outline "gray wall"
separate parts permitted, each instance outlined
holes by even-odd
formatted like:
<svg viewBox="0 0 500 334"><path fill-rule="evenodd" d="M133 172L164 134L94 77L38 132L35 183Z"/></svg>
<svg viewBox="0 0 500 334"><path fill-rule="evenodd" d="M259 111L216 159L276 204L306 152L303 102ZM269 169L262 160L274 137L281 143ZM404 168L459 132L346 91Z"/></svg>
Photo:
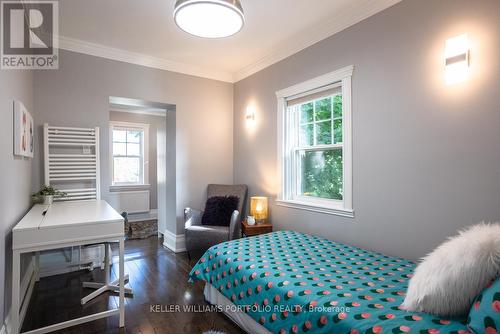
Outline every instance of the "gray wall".
<svg viewBox="0 0 500 334"><path fill-rule="evenodd" d="M157 202L157 138L158 128L162 128L159 130L165 135L166 117L133 113L125 112L110 111L110 121L116 121L149 124L149 136L148 140L149 156L149 182L151 186L150 189L150 205L151 209L158 209Z"/></svg>
<svg viewBox="0 0 500 334"><path fill-rule="evenodd" d="M277 192L276 167L276 91L348 65L354 65L353 86L353 134L354 219L346 218L272 206L272 222L276 229L293 229L411 259L419 258L462 227L481 221L500 221L500 103L498 83L500 76L500 0L406 0L236 84L234 94L234 183L248 183L252 195L261 194L274 197ZM467 32L472 42L471 59L471 77L466 83L455 86L445 86L443 78L443 56L445 39ZM252 130L245 128L245 110L250 104L256 108L256 127Z"/></svg>
<svg viewBox="0 0 500 334"><path fill-rule="evenodd" d="M231 84L164 71L61 50L59 61L59 71L36 71L35 76L35 104L37 108L37 116L36 123L39 129L43 122L61 126L77 126L84 127L99 126L101 130L101 177L103 199L109 192L110 177L108 153L109 96L133 98L176 105L176 178L177 182L176 199L176 223L167 223L169 230L177 234L183 233L182 215L184 206L200 207L207 184L211 182L231 183L233 179L233 132L232 127L233 89ZM33 187L37 188L43 180L43 163L40 140L34 160L33 179Z"/></svg>
<svg viewBox="0 0 500 334"><path fill-rule="evenodd" d="M13 152L13 100L21 100L36 121L38 116L33 108L33 76L32 72L15 70L9 71L2 70L0 74L0 130L2 139L0 143L1 150L0 185L4 195L0 201L0 248L1 252L0 259L0 329L10 308L11 292L11 276L12 242L12 235L11 231L14 225L21 219L31 206L31 173L32 159L14 157Z"/></svg>

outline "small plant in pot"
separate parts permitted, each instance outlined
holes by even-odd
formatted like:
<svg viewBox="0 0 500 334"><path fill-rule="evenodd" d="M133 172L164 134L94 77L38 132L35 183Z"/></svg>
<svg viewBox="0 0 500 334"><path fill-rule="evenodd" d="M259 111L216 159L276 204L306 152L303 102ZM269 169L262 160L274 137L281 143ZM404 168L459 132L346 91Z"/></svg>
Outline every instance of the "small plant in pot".
<svg viewBox="0 0 500 334"><path fill-rule="evenodd" d="M53 202L54 198L59 198L66 197L67 193L58 190L51 186L43 185L39 192L36 193L32 195L33 202L36 203L42 203L47 205L51 205Z"/></svg>

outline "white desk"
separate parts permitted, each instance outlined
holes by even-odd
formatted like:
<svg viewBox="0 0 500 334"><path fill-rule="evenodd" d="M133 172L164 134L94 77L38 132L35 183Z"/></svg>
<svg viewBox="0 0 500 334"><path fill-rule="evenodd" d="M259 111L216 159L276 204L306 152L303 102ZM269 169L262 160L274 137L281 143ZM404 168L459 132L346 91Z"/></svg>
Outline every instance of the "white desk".
<svg viewBox="0 0 500 334"><path fill-rule="evenodd" d="M18 334L20 330L19 316L21 299L20 292L20 254L25 253L98 243L114 242L119 241L119 308L110 310L52 325L28 332L32 334L40 334L119 314L119 326L124 328L124 297L125 293L124 282L124 219L106 202L101 200L94 201L62 202L51 205L35 205L13 229L12 296L11 321L11 334Z"/></svg>

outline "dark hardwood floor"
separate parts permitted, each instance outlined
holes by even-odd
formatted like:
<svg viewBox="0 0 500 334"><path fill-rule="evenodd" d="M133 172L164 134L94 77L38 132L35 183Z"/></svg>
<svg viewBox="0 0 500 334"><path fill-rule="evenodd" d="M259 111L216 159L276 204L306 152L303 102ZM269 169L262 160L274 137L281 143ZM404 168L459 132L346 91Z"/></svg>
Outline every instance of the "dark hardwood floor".
<svg viewBox="0 0 500 334"><path fill-rule="evenodd" d="M161 241L154 236L144 240L130 240L126 242L125 270L130 276L129 287L133 288L134 296L126 299L126 328L118 330L118 316L100 320L62 330L56 333L194 333L202 333L209 330L215 330L227 333L244 333L235 325L223 313L207 312L151 312L150 305L162 305L164 310L167 305L195 305L199 309L207 305L203 296L203 283L190 284L186 280L191 267L185 253L176 254L163 247ZM84 306L80 306L80 299L94 290L81 288L81 283L85 281L102 281L103 271L96 269L92 272L83 271L43 278L35 286L23 327L23 332L55 323L117 307L118 295L108 293L98 297ZM117 255L113 259L116 264L112 266L112 278L117 277Z"/></svg>

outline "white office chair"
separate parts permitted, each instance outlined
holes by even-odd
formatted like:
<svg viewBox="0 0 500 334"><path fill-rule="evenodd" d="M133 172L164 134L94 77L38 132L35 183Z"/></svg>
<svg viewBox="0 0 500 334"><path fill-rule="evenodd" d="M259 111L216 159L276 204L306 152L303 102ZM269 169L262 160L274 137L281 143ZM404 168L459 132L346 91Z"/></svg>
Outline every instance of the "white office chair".
<svg viewBox="0 0 500 334"><path fill-rule="evenodd" d="M103 293L108 291L117 292L119 291L119 279L110 282L110 264L111 260L110 255L110 246L109 242L104 244L105 252L104 261L101 267L104 271L105 279L104 283L92 282L83 282L82 285L85 288L89 288L96 289L95 291L81 299L81 304L83 305ZM131 296L134 294L131 288L125 288L125 294ZM124 284L127 284L129 281L129 275L125 273L124 278ZM124 218L126 223L128 218L125 212L121 214Z"/></svg>
<svg viewBox="0 0 500 334"><path fill-rule="evenodd" d="M83 305L103 293L108 291L117 292L119 291L119 279L110 282L110 245L107 243L105 243L104 270L105 279L104 283L92 282L83 282L82 284L84 288L91 288L96 290L88 295L81 299L81 304ZM125 294L132 295L134 294L131 288L125 288ZM129 275L125 273L124 280L124 284L127 284L129 281Z"/></svg>

